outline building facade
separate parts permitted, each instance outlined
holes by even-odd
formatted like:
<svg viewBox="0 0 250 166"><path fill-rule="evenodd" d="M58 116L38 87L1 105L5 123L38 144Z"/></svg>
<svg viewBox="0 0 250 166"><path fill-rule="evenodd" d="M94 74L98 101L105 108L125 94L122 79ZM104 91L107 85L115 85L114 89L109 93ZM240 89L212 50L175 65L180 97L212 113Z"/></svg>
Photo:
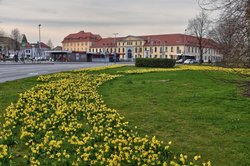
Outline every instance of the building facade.
<svg viewBox="0 0 250 166"><path fill-rule="evenodd" d="M87 51L85 52L93 54L96 59L99 57L104 57L112 55L119 56L119 60L132 61L136 58L160 58L179 59L184 56L199 60L199 45L197 39L193 36L182 34L168 34L158 35L136 36L119 37L109 38L101 38L100 35L94 35L89 32L81 31L75 34L71 34L64 38L63 43L63 50L74 51ZM218 50L218 45L213 41L209 39L203 39L203 58L204 62L212 62L221 61L222 57Z"/></svg>
<svg viewBox="0 0 250 166"><path fill-rule="evenodd" d="M62 46L63 50L70 51L83 51L87 52L90 51L90 47L96 43L94 42L96 42L102 39L100 35L92 34L91 32L87 32L81 31L77 33L70 34L67 36L66 36L62 42Z"/></svg>
<svg viewBox="0 0 250 166"><path fill-rule="evenodd" d="M20 43L16 41L9 37L5 37L1 36L0 39L0 54L3 54L7 56L10 54L16 53L15 52L15 51L20 49Z"/></svg>
<svg viewBox="0 0 250 166"><path fill-rule="evenodd" d="M105 38L97 42L92 46L90 51L95 53L106 54L108 53L119 54L121 60L132 60L136 58L159 58L180 59L183 55L195 59L200 59L199 50L199 45L195 37L189 35L179 34L168 34L166 35L160 35L138 36L130 36L119 38ZM222 57L219 53L217 44L213 41L205 38L203 46L204 48L203 60L206 62L210 61L214 62L217 61L221 61Z"/></svg>
<svg viewBox="0 0 250 166"><path fill-rule="evenodd" d="M39 42L35 43L31 43L27 42L25 48L23 48L22 52L19 53L22 54L23 54L25 58L29 58L39 60L48 60L50 58L48 53L46 52L51 50L51 48L49 46L42 42L41 42L39 46ZM20 54L19 56L21 56Z"/></svg>

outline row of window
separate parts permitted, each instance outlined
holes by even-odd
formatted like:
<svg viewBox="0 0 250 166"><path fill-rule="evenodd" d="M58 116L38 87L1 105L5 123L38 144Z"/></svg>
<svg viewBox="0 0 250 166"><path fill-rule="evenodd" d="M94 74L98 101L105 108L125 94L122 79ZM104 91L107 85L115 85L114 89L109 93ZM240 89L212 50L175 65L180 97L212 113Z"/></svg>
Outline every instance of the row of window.
<svg viewBox="0 0 250 166"><path fill-rule="evenodd" d="M118 46L123 46L127 45L132 46L130 45L142 46L144 44L141 40L140 42L138 41L129 41L125 42L118 42Z"/></svg>
<svg viewBox="0 0 250 166"><path fill-rule="evenodd" d="M216 55L217 53L218 52L214 49L208 48L204 48L203 53L205 54L209 54ZM188 46L187 53L199 53L200 51L198 47L189 47Z"/></svg>
<svg viewBox="0 0 250 166"><path fill-rule="evenodd" d="M209 60L214 61L220 61L221 59L221 57L215 56L204 56L204 60L207 61ZM177 56L171 55L163 55L165 56L161 55L160 54L159 58L168 58L175 59L173 58ZM140 54L136 55L138 54L135 54L134 58L141 58L145 57L146 56L144 56ZM151 58L158 58L158 55L153 55L149 54L151 55L147 56L146 57ZM196 56L196 59L199 59L199 56ZM123 60L124 59L124 55L122 55Z"/></svg>
<svg viewBox="0 0 250 166"><path fill-rule="evenodd" d="M73 47L82 46L88 46L88 42L72 42L70 43L64 43L63 45L64 47L75 46ZM91 43L90 44L91 46Z"/></svg>
<svg viewBox="0 0 250 166"><path fill-rule="evenodd" d="M144 51L155 52L156 54L159 50L160 53L164 52L168 52L168 47L146 47L145 46ZM105 49L105 51L112 52L116 52L116 51L120 53L124 53L125 52L125 48L109 48ZM91 52L104 52L104 48L100 49L102 48L93 48L92 47ZM133 51L136 53L142 53L143 48L141 47L135 47ZM178 47L176 47L176 51L177 53L181 53L181 49ZM174 52L174 47L170 47L171 52Z"/></svg>
<svg viewBox="0 0 250 166"><path fill-rule="evenodd" d="M172 54L174 51L174 47L172 46L170 47L146 47L145 46L144 51L146 51L151 53L155 53L160 52L160 53L167 52L169 51L168 49L170 48L170 51ZM104 52L104 48L94 48L90 49L84 48L65 48L66 50L75 51L83 51L100 52ZM106 48L105 51L108 52L112 52L125 53L125 49L124 47L122 48ZM188 51L185 53L199 53L199 49L196 47L187 47L186 51ZM213 49L209 48L205 48L204 50L204 54L209 54L216 55L217 53L217 51ZM133 52L138 53L142 53L143 51L143 47L135 47L133 51ZM176 48L176 53L181 55L182 51L178 45Z"/></svg>
<svg viewBox="0 0 250 166"><path fill-rule="evenodd" d="M64 48L64 50L73 51L90 51L86 48Z"/></svg>

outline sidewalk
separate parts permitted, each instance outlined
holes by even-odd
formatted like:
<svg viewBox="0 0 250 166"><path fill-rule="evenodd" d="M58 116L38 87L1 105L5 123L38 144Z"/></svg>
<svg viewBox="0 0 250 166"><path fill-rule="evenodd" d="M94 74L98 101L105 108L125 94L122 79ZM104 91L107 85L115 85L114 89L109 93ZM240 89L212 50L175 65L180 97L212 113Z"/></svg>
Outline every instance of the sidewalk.
<svg viewBox="0 0 250 166"><path fill-rule="evenodd" d="M16 62L14 61L0 61L0 65L40 65L45 64L43 65L47 64L51 65L56 64L86 64L90 63L101 64L101 63L111 65L117 64L134 65L134 62L60 62L44 61L25 61L25 63L24 63L21 61Z"/></svg>
<svg viewBox="0 0 250 166"><path fill-rule="evenodd" d="M25 61L25 63L24 63L21 61L16 62L14 61L0 61L0 65L23 65L38 64L54 64L54 62L46 61Z"/></svg>

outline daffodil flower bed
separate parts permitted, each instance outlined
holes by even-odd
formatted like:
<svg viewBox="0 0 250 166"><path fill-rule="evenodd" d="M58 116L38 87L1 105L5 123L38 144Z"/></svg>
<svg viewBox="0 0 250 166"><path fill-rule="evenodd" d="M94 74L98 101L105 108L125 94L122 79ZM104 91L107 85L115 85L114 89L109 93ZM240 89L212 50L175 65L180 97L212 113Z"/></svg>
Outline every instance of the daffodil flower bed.
<svg viewBox="0 0 250 166"><path fill-rule="evenodd" d="M182 65L174 68L154 68L138 69L122 71L117 72L120 74L138 74L154 72L161 72L170 71L187 70L192 70L209 71L222 71L230 73L239 73L243 75L250 75L250 69L238 68L227 68L212 66L194 66L186 65Z"/></svg>
<svg viewBox="0 0 250 166"><path fill-rule="evenodd" d="M0 165L10 165L17 155L11 150L21 142L27 147L28 151L26 155L21 156L30 165L177 165L201 165L202 163L199 155L192 157L181 154L172 154L169 148L171 142L165 144L154 137L150 138L146 136L142 137L120 116L116 110L108 108L103 101L101 96L97 92L97 87L105 82L123 76L121 75L95 74L89 74L83 71L83 72L53 74L39 77L38 80L44 82L44 84L38 85L30 90L20 95L20 98L16 104L12 104L8 107L4 116L5 122L0 133ZM203 162L203 165L210 165L210 162Z"/></svg>

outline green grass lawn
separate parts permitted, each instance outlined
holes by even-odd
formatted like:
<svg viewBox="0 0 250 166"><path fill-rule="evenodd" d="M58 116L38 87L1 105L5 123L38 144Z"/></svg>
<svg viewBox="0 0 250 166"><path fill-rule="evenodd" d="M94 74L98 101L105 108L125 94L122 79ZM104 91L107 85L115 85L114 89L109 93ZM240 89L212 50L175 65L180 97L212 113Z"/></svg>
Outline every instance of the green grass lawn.
<svg viewBox="0 0 250 166"><path fill-rule="evenodd" d="M228 74L221 72L189 71L173 71L169 72L164 72L141 74L128 75L113 80L106 83L99 88L99 91L103 96L105 102L109 107L117 109L120 114L124 116L131 126L137 126L141 136L146 135L152 136L156 135L157 138L166 142L173 141L172 150L175 152L183 152L190 156L200 154L204 160L210 159L213 165L219 166L228 165L235 165L239 166L250 165L250 127L250 99L242 96L242 89L236 84L225 83L222 79L233 80L239 80L240 78L232 74ZM27 78L4 83L0 83L0 116L4 113L5 108L12 102L16 102L20 93L29 89L37 84L36 77ZM132 69L136 67L122 67L124 68L102 70L91 73L107 73L114 74L118 71ZM2 117L0 117L0 124L2 121Z"/></svg>
<svg viewBox="0 0 250 166"><path fill-rule="evenodd" d="M182 152L190 155L201 154L204 160L210 159L213 165L250 165L250 127L250 100L241 95L242 91L237 84L226 83L220 79L236 80L241 79L234 75L221 72L187 71L175 71L169 72L150 73L138 75L128 75L104 84L99 90L103 97L105 102L109 107L117 109L119 113L123 115L130 124L138 127L138 130L141 135L157 136L157 138L166 142L173 141L174 152Z"/></svg>
<svg viewBox="0 0 250 166"><path fill-rule="evenodd" d="M36 81L37 77L28 77L30 78L26 78L13 81L8 81L4 83L0 83L0 115L2 116L4 112L8 105L9 106L11 102L13 103L17 102L17 101L19 97L19 93L23 92L31 88L37 84L39 83ZM0 123L2 123L3 118L0 118Z"/></svg>

